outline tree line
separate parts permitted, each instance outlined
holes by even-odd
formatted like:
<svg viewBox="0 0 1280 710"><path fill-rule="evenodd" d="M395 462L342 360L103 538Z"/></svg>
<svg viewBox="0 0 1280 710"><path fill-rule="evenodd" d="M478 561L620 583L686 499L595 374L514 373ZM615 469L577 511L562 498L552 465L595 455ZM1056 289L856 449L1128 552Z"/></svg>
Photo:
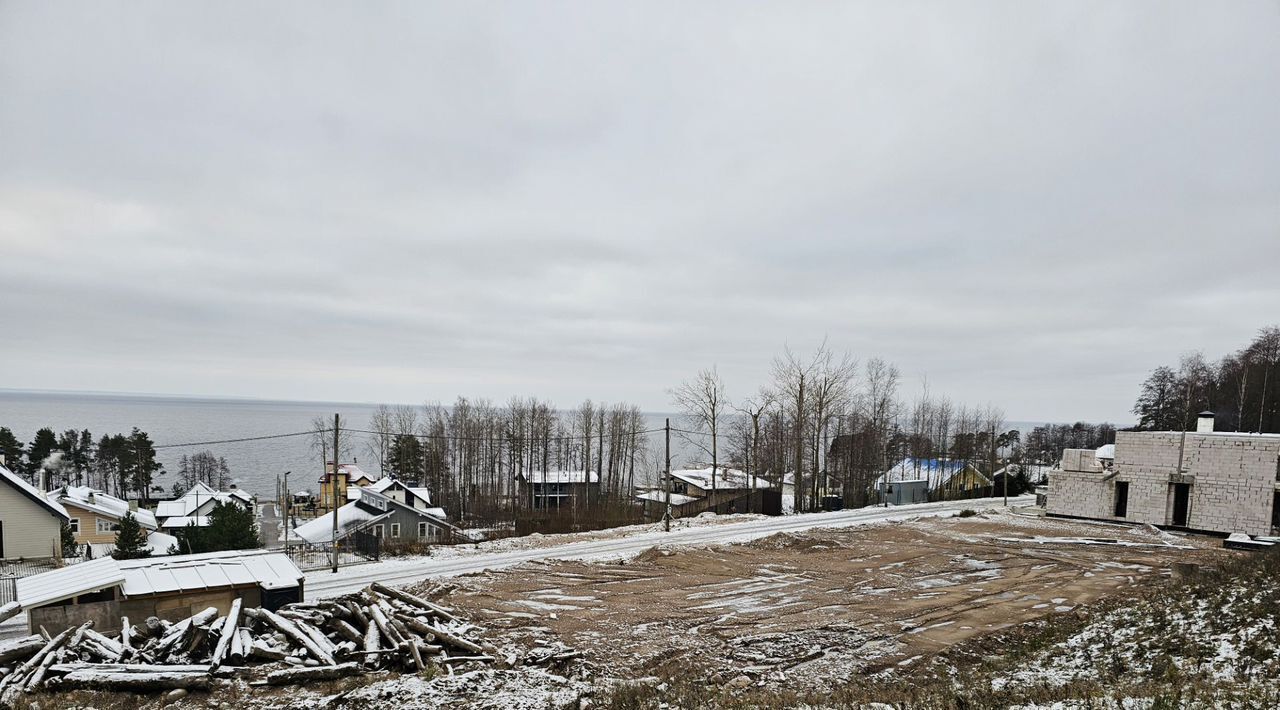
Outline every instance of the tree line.
<svg viewBox="0 0 1280 710"><path fill-rule="evenodd" d="M1201 351L1184 355L1176 368L1166 365L1157 367L1143 383L1133 409L1140 430L1169 431L1194 430L1198 413L1209 410L1215 414L1215 428L1220 431L1280 433L1280 326L1262 328L1249 344L1215 362L1208 362Z"/></svg>
<svg viewBox="0 0 1280 710"><path fill-rule="evenodd" d="M672 434L684 442L685 466L711 467L713 476L721 480L726 467L742 470L779 489L785 477L794 476L798 510L815 509L823 492L840 492L851 505L868 501L875 477L904 457L946 458L975 464L990 474L1007 457L1018 433L1006 431L1003 412L993 405L969 406L929 392L927 384L909 402L901 397L899 368L878 357L861 364L848 353L838 354L825 344L804 357L788 349L773 361L770 380L741 397L732 397L714 366L667 391L678 414ZM459 398L450 405L379 406L365 427L339 419L338 460L366 460L369 470L429 487L436 503L461 520L500 520L527 504L518 481L525 474L547 471L594 471L600 478L599 505L631 505L636 488L659 483L666 457L660 429L648 429L639 405L587 400L568 410L538 398L513 398L502 406L485 399ZM323 467L334 460L333 418L317 417L312 424L311 449Z"/></svg>
<svg viewBox="0 0 1280 710"><path fill-rule="evenodd" d="M380 473L429 487L434 503L463 519L502 519L512 510L527 504L517 480L522 476L547 471L594 471L600 476L600 502L628 500L639 476L644 479L645 467L653 460L640 407L625 403L609 404L588 399L573 409L561 410L549 402L533 398L513 398L501 407L486 399L459 397L450 407L431 402L420 407L382 405L373 413L366 429L355 429L350 423L339 420L339 460L348 461L364 455ZM324 466L333 459L333 419L318 416L313 422L312 450Z"/></svg>
<svg viewBox="0 0 1280 710"><path fill-rule="evenodd" d="M906 457L960 461L993 472L1011 433L1006 431L1003 411L992 405L969 406L932 393L926 381L914 399L902 398L900 371L895 365L876 356L861 364L849 352L837 353L824 343L806 356L787 349L773 360L769 380L744 397L731 398L716 368L705 369L670 391L671 401L682 412L682 437L703 456L714 475L726 465L765 480L775 490L793 482L796 510L817 510L822 495L840 495L847 505L865 505L875 497L874 479Z"/></svg>
<svg viewBox="0 0 1280 710"><path fill-rule="evenodd" d="M30 443L24 446L8 427L0 427L0 452L7 468L21 475L31 484L38 485L43 475L50 489L66 485L89 486L123 498L135 497L149 502L152 494L162 492L160 487L153 485L154 479L164 473L163 467L156 459L156 450L149 435L135 426L129 434L102 435L96 442L89 430L69 429L58 435L49 427L39 429Z"/></svg>

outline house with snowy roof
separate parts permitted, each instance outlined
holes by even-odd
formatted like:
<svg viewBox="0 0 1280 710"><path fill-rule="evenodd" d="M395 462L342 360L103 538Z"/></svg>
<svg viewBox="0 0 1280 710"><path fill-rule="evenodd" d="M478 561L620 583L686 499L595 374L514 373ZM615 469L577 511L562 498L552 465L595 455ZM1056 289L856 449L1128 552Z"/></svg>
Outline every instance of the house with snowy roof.
<svg viewBox="0 0 1280 710"><path fill-rule="evenodd" d="M433 505L430 491L427 487L415 486L402 480L385 477L367 486L349 486L347 494L349 501L356 501L365 490L384 495L399 503L428 513L433 516L447 521L444 509Z"/></svg>
<svg viewBox="0 0 1280 710"><path fill-rule="evenodd" d="M670 472L673 511L679 516L691 515L706 511L721 513L755 513L778 514L782 512L781 495L766 478L750 475L741 470L722 466L715 467L714 476L712 467L678 469ZM658 495L664 500L661 508L665 513L665 492L659 490ZM645 503L647 513L654 508L652 503Z"/></svg>
<svg viewBox="0 0 1280 710"><path fill-rule="evenodd" d="M4 466L0 464L0 560L61 558L61 526L71 518L64 507L45 492L33 486Z"/></svg>
<svg viewBox="0 0 1280 710"><path fill-rule="evenodd" d="M566 509L578 506L588 505L599 498L600 479L598 471L525 471L518 474L517 479L521 487L522 496L532 510L549 510Z"/></svg>
<svg viewBox="0 0 1280 710"><path fill-rule="evenodd" d="M396 498L395 486L379 483L383 491L373 490L378 486L353 487L353 499L337 509L337 533L335 537L333 512L323 514L294 528L288 538L316 544L328 544L335 540L341 542L358 533L365 533L389 542L416 541L435 543L453 542L462 539L462 532L445 518L443 509L434 507L422 508Z"/></svg>
<svg viewBox="0 0 1280 710"><path fill-rule="evenodd" d="M152 511L138 508L137 503L109 495L100 490L81 486L65 486L52 494L68 513L70 526L78 546L83 549L87 544L93 557L108 555L114 550L116 534L121 519L132 513L142 529L147 533L148 544L147 549L155 555L165 555L170 547L177 544L177 538L158 530L159 526L156 516Z"/></svg>
<svg viewBox="0 0 1280 710"><path fill-rule="evenodd" d="M345 463L337 464L336 471L334 462L327 462L324 475L319 479L320 488L318 505L323 510L333 510L335 493L337 497L336 505L340 506L344 505L349 501L348 492L352 487L367 487L383 479L364 471L355 463Z"/></svg>
<svg viewBox="0 0 1280 710"><path fill-rule="evenodd" d="M176 529L191 526L204 527L209 524L208 515L218 503L237 505L249 511L254 511L254 499L249 493L237 488L227 491L217 491L202 482L196 482L182 497L169 501L161 501L157 504L155 516L161 529Z"/></svg>
<svg viewBox="0 0 1280 710"><path fill-rule="evenodd" d="M888 502L898 504L927 501L930 492L953 494L969 493L993 485L991 479L967 461L942 458L906 457L888 470L880 474L873 483L873 489L883 502L887 497Z"/></svg>

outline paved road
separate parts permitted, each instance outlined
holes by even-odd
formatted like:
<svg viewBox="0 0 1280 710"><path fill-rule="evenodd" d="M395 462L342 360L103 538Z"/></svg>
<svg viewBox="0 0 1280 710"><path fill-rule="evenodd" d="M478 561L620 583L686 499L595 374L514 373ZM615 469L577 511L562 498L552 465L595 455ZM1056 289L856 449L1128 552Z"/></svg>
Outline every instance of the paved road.
<svg viewBox="0 0 1280 710"><path fill-rule="evenodd" d="M586 558L605 559L632 556L658 544L692 545L744 541L784 532L795 532L824 527L845 527L882 521L948 515L964 509L998 506L1004 501L1000 498L919 504L887 508L866 508L824 513L752 519L741 522L677 529L668 533L646 532L620 538L568 543L552 547L489 553L442 559L426 558L420 561L393 560L343 568L337 573L319 571L307 573L305 594L308 599L331 597L359 590L373 581L394 585L412 583L426 578L451 576L509 567L530 561ZM1026 506L1034 503L1034 495L1009 499L1010 505Z"/></svg>
<svg viewBox="0 0 1280 710"><path fill-rule="evenodd" d="M275 549L282 546L279 527L280 517L277 511L278 504L274 502L266 502L259 505L259 526L264 548L269 549Z"/></svg>

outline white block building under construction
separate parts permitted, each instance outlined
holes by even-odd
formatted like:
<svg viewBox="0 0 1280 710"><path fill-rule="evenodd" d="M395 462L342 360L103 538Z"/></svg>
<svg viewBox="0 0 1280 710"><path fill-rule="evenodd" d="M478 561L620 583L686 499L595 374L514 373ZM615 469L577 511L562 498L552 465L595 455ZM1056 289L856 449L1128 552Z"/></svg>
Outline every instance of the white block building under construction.
<svg viewBox="0 0 1280 710"><path fill-rule="evenodd" d="M1048 515L1134 522L1213 533L1243 533L1253 536L1273 535L1280 527L1280 434L1255 434L1213 431L1213 414L1202 413L1196 432L1117 432L1115 447L1105 446L1098 450L1064 450L1061 469L1050 472L1047 506Z"/></svg>

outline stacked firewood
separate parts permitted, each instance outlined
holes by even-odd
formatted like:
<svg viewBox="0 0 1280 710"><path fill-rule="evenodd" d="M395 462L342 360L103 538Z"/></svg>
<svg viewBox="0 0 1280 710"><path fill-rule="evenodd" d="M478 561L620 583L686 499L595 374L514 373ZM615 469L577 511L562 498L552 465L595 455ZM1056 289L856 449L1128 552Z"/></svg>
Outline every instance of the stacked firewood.
<svg viewBox="0 0 1280 710"><path fill-rule="evenodd" d="M123 617L119 633L105 634L95 631L91 621L53 636L35 635L0 644L0 700L15 692L84 688L138 691L208 688L215 678L245 676L254 684L288 685L342 677L375 670L423 671L432 665L451 673L464 664L502 664L494 647L468 637L475 629L449 609L415 595L375 583L360 592L335 599L291 604L277 611L243 607L238 598L224 617L213 606L174 624L152 616L138 625Z"/></svg>

